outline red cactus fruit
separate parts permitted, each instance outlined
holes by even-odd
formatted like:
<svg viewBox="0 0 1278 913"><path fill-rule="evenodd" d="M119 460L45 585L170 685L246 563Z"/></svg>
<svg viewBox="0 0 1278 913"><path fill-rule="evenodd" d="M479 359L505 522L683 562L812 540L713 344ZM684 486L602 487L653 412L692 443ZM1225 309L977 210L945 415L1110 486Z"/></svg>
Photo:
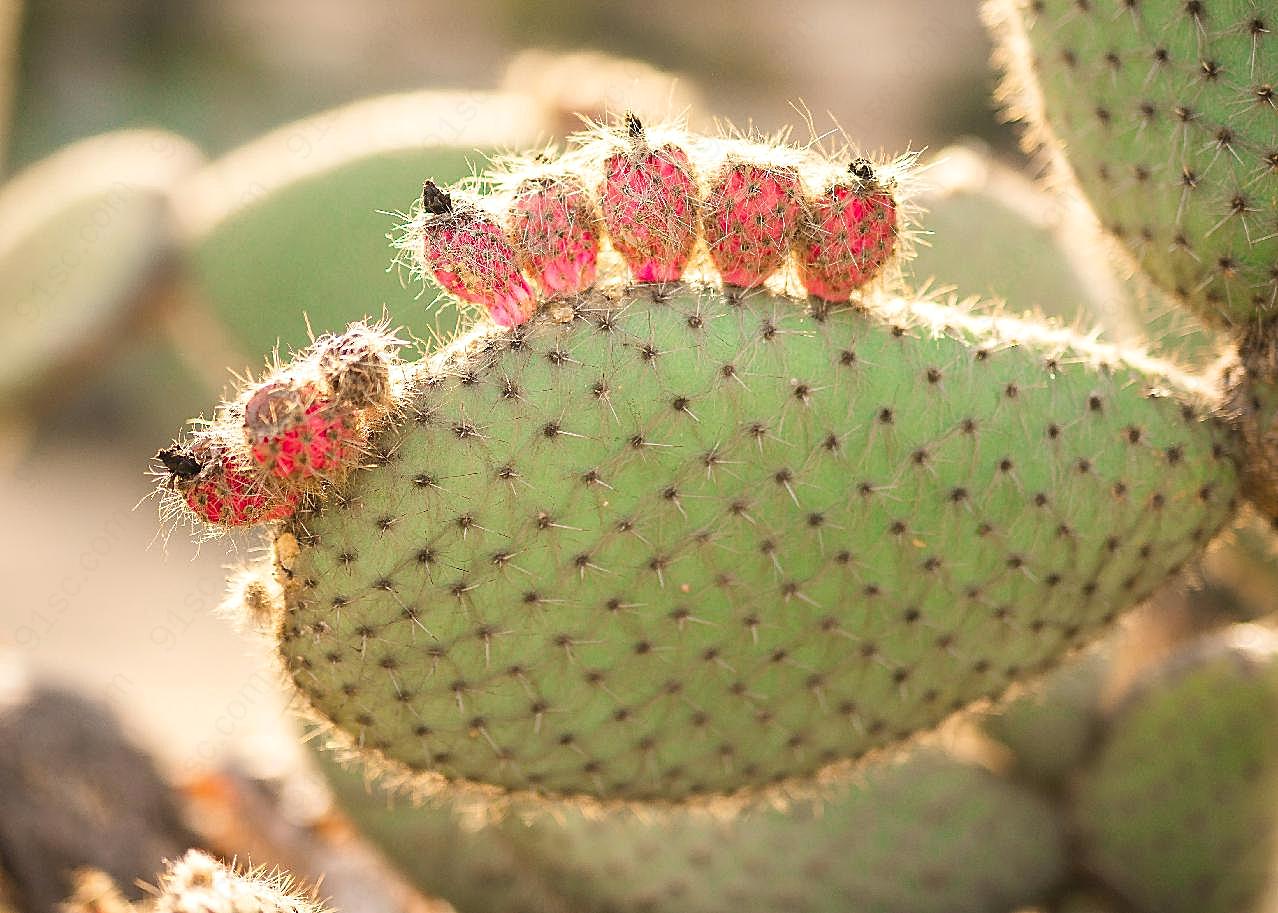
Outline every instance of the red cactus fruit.
<svg viewBox="0 0 1278 913"><path fill-rule="evenodd" d="M828 301L843 301L875 277L894 253L898 229L897 209L892 187L879 181L871 164L863 159L853 162L849 168L851 180L835 182L824 194L809 201L794 244L800 278L810 295Z"/></svg>
<svg viewBox="0 0 1278 913"><path fill-rule="evenodd" d="M300 483L313 478L334 476L346 468L360 452L359 442L358 412L321 394L313 384L287 381L273 381L260 386L247 401L244 414L244 431L254 463L273 476L294 483Z"/></svg>
<svg viewBox="0 0 1278 913"><path fill-rule="evenodd" d="M428 180L423 187L422 203L425 220L422 231L422 256L427 267L447 290L462 300L484 306L496 324L507 327L522 324L536 309L535 295L520 270L516 255L501 228L473 205L455 206L450 195Z"/></svg>
<svg viewBox="0 0 1278 913"><path fill-rule="evenodd" d="M625 119L630 147L608 157L604 164L605 178L599 192L602 215L613 245L628 265L634 278L644 282L666 282L679 280L690 257L696 238L697 184L687 153L669 142L653 150L649 145L642 124L634 114L628 112Z"/></svg>
<svg viewBox="0 0 1278 913"><path fill-rule="evenodd" d="M724 283L748 288L760 285L783 265L800 215L802 192L797 171L789 166L770 166L730 158L714 178L703 206L703 226L711 258Z"/></svg>
<svg viewBox="0 0 1278 913"><path fill-rule="evenodd" d="M390 369L398 360L397 351L406 343L378 327L371 327L361 321L350 325L344 334L320 338L316 343L318 369L335 402L349 408L377 411L389 409L392 404Z"/></svg>
<svg viewBox="0 0 1278 913"><path fill-rule="evenodd" d="M517 188L508 223L521 266L537 282L545 296L572 295L587 289L595 280L600 239L598 216L586 190L574 176L563 174L529 178Z"/></svg>
<svg viewBox="0 0 1278 913"><path fill-rule="evenodd" d="M179 493L196 516L207 523L224 526L244 526L282 519L292 514L300 496L295 492L282 493L267 488L256 474L233 459L225 449L208 440L189 445L174 445L160 451L156 456L168 474L168 486Z"/></svg>

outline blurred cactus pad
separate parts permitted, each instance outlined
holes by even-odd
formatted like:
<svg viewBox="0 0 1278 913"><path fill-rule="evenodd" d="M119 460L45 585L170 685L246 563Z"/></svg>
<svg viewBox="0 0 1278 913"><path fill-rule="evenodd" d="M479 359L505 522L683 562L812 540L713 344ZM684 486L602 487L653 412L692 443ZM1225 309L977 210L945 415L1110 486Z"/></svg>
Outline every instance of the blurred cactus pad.
<svg viewBox="0 0 1278 913"><path fill-rule="evenodd" d="M740 295L689 285L596 291L509 332L480 329L418 367L398 425L374 440L370 467L288 523L275 548L286 595L279 650L311 710L354 744L427 787L457 780L505 790L671 801L756 790L850 761L935 726L953 712L1050 666L1150 593L1209 541L1234 510L1236 480L1229 431L1205 414L1207 388L1162 364L1020 321L979 318L941 305L877 298L861 309L819 306L763 292Z"/></svg>
<svg viewBox="0 0 1278 913"><path fill-rule="evenodd" d="M1090 867L1144 911L1211 913L1273 909L1275 861L1278 857L1278 638L1269 630L1244 625L1186 647L1136 687L1107 723L1107 735L1096 756L1085 768L1077 789L1075 819Z"/></svg>
<svg viewBox="0 0 1278 913"><path fill-rule="evenodd" d="M1100 725L1102 694L1110 669L1112 649L1107 643L1104 648L1094 650L1055 670L1043 679L1034 690L1007 704L984 720L985 731L1013 752L1015 773L1050 789L1061 785L1092 749Z"/></svg>
<svg viewBox="0 0 1278 913"><path fill-rule="evenodd" d="M199 153L185 139L159 131L123 131L76 143L14 177L0 193L0 299L6 303L0 310L0 411L57 387L67 388L71 377L90 370L94 356L107 350L135 321L150 288L175 253L174 221L169 203L170 189L201 162Z"/></svg>
<svg viewBox="0 0 1278 913"><path fill-rule="evenodd" d="M366 784L361 774L320 759L341 806L360 829L422 889L448 900L462 913L727 913L738 910L804 913L1005 913L1040 897L1053 887L1066 868L1063 827L1048 802L973 765L930 750L872 767L865 776L816 798L728 817L687 810L645 815L629 810L584 813L577 809L528 809L490 822L469 822L449 806L415 807Z"/></svg>
<svg viewBox="0 0 1278 913"><path fill-rule="evenodd" d="M1003 60L1010 74L1004 95L1012 111L1029 120L1029 142L1046 146L1061 175L1071 173L1091 201L1102 222L1148 275L1213 323L1242 328L1278 315L1278 48L1278 11L1261 0L994 0L987 9L1003 39Z"/></svg>
<svg viewBox="0 0 1278 913"><path fill-rule="evenodd" d="M412 290L389 261L387 236L402 218L383 209L428 175L447 182L467 177L485 164L485 154L546 140L545 120L534 100L520 95L478 92L420 92L369 99L286 125L211 164L183 186L183 212L195 298L210 309L242 356L255 356L276 346L298 348L309 341L307 320L315 333L340 330L350 321L386 312L393 321L425 332L421 316L438 292L433 286ZM437 331L447 337L457 328L457 310L448 307L436 313Z"/></svg>

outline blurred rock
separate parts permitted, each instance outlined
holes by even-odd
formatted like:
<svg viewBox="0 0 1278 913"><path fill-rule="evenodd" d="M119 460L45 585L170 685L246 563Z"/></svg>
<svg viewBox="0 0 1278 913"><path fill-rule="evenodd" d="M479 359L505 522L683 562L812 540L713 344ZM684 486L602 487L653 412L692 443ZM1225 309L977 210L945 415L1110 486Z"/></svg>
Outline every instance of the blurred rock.
<svg viewBox="0 0 1278 913"><path fill-rule="evenodd" d="M175 857L197 842L181 820L178 803L148 757L124 737L114 716L99 704L69 692L38 686L24 692L10 691L10 700L0 707L0 869L6 874L13 904L24 913L54 913L73 888L73 871L85 866L103 870L135 896L140 896L134 881L153 877L159 860Z"/></svg>

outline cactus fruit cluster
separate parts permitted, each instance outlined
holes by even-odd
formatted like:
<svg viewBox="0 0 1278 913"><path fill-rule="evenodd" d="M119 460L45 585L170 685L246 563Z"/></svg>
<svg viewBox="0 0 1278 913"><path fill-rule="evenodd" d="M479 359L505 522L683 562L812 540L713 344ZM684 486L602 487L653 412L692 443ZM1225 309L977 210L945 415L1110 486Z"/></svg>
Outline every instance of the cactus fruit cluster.
<svg viewBox="0 0 1278 913"><path fill-rule="evenodd" d="M222 405L214 421L196 425L194 432L157 453L157 472L165 498L163 510L181 517L183 505L198 520L212 527L238 527L284 519L293 513L303 496L323 483L339 481L365 458L370 434L386 421L395 405L392 374L403 342L377 325L355 323L342 334L322 336L287 365L275 365L260 380L247 382L236 398Z"/></svg>
<svg viewBox="0 0 1278 913"><path fill-rule="evenodd" d="M993 0L988 9L1004 39L1002 58L1010 76L1004 94L1011 108L1031 122L1030 143L1046 145L1058 166L1072 174L1106 226L1146 273L1210 321L1243 330L1278 315L1278 45L1273 7L1259 0L1088 0Z"/></svg>
<svg viewBox="0 0 1278 913"><path fill-rule="evenodd" d="M648 128L631 112L618 128L602 127L573 137L574 147L559 158L543 152L528 159L509 158L482 180L497 190L485 196L457 188L450 192L427 180L417 214L404 226L399 243L416 267L463 302L482 305L495 323L505 327L521 324L547 302L591 290L601 275L600 258L613 254L636 283L675 283L690 269L715 276L727 287L758 288L774 277L794 279L820 301L841 302L871 286L897 254L902 225L897 194L911 157L882 165L848 155L832 157L774 142L708 139L669 127Z"/></svg>

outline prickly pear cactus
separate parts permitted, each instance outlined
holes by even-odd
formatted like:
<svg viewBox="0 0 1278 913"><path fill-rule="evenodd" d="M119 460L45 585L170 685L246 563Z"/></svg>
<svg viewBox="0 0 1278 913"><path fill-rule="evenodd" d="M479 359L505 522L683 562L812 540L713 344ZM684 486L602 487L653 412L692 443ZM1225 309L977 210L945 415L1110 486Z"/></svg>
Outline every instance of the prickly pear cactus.
<svg viewBox="0 0 1278 913"><path fill-rule="evenodd" d="M1005 93L1012 109L1031 123L1030 142L1046 144L1060 170L1072 172L1107 227L1146 273L1213 323L1242 328L1278 315L1278 67L1278 13L1264 0L992 0L987 10L1001 35L1009 81Z"/></svg>
<svg viewBox="0 0 1278 913"><path fill-rule="evenodd" d="M1065 331L888 295L908 194L908 158L882 164L739 140L712 141L628 116L621 127L592 129L561 159L527 163L544 181L496 180L508 195L427 184L398 241L421 272L488 314L471 332L416 366L399 363L386 342L371 363L385 396L376 403L344 399L342 379L322 375L329 336L222 407L209 428L159 454L182 509L224 526L281 521L273 555L282 604L272 611L280 655L304 705L348 747L358 747L426 791L454 782L488 791L672 802L752 793L857 763L1050 666L1154 590L1211 539L1235 508L1234 433L1214 418L1215 390L1143 355L1097 345ZM727 266L750 290L714 281Z"/></svg>
<svg viewBox="0 0 1278 913"><path fill-rule="evenodd" d="M1002 913L1039 898L1062 876L1065 844L1060 826L1049 803L972 765L933 751L918 751L903 761L878 764L861 779L838 787L819 800L798 800L784 809L761 809L728 818L685 810L645 817L626 809L593 814L570 808L468 826L455 818L451 808L392 804L382 791L367 792L361 775L320 758L343 806L361 830L424 889L450 900L461 913L572 910L581 913L714 913L748 909L766 913L858 910L866 913Z"/></svg>
<svg viewBox="0 0 1278 913"><path fill-rule="evenodd" d="M1278 853L1278 640L1271 631L1242 626L1184 651L1129 696L1110 722L1108 738L1081 778L1075 804L1076 824L1089 866L1147 913L1208 913L1271 909L1260 901L1274 899L1272 878Z"/></svg>
<svg viewBox="0 0 1278 913"><path fill-rule="evenodd" d="M542 312L518 330L469 337L430 361L401 405L405 421L376 440L373 467L352 473L348 487L299 512L275 544L288 607L280 627L280 655L308 705L354 743L424 780L460 780L515 790L629 799L674 799L759 788L891 745L1051 663L1146 595L1204 544L1232 512L1235 478L1226 430L1194 411L1192 384L1159 368L1039 327L975 319L945 307L880 300L862 311L816 308L768 293L737 297L689 286L586 295L557 317Z"/></svg>

